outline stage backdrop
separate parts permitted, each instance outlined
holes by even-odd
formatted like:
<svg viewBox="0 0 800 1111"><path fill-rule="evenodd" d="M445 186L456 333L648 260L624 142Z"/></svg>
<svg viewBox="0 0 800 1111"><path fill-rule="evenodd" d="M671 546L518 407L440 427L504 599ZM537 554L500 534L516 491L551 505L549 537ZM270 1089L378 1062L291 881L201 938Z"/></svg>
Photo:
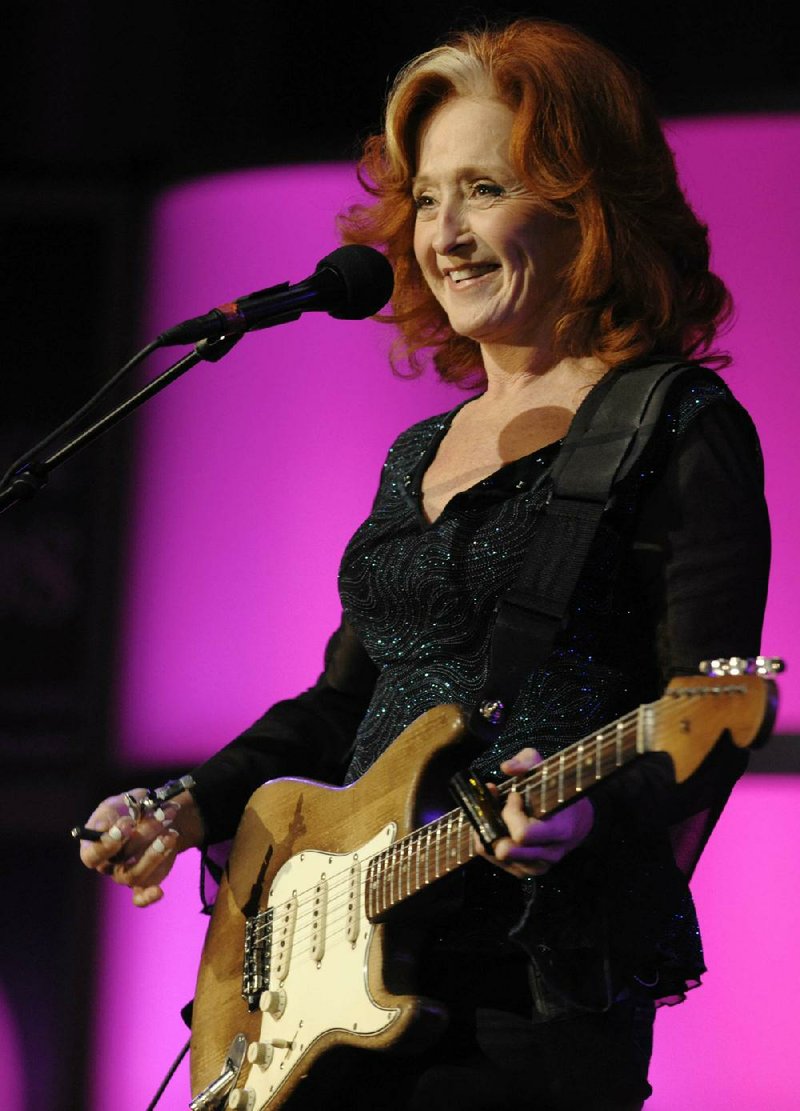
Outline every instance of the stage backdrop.
<svg viewBox="0 0 800 1111"><path fill-rule="evenodd" d="M147 406L138 421L118 698L119 756L140 765L142 783L154 762L192 766L253 720L270 702L309 686L316 676L326 635L337 622L336 573L340 551L369 507L385 452L395 434L414 420L454 406L464 395L429 378L409 383L392 376L386 366L387 330L372 322L342 322L310 313L297 322L250 335L220 364L200 364ZM794 1108L800 1073L794 1039L800 910L793 850L800 832L800 779L750 775L737 787L695 881L711 971L702 990L658 1020L652 1111ZM800 645L790 562L799 539L793 431L797 415L795 325L800 288L800 227L796 184L800 167L800 118L751 118L678 121L668 127L689 196L711 228L715 264L737 298L737 319L727 341L736 366L724 376L758 423L764 446L776 550L764 649L800 667ZM350 165L326 165L235 173L185 185L164 195L154 209L146 337L241 294L283 281L299 282L337 242L333 214L359 197ZM198 914L196 859L182 860L164 903L146 912L133 910L125 893L107 886L97 1003L95 1111L143 1111L185 1036L177 1011L191 996L205 922ZM783 682L780 730L800 730L800 699L791 669ZM159 1106L167 1111L185 1107L188 1082L184 1065Z"/></svg>

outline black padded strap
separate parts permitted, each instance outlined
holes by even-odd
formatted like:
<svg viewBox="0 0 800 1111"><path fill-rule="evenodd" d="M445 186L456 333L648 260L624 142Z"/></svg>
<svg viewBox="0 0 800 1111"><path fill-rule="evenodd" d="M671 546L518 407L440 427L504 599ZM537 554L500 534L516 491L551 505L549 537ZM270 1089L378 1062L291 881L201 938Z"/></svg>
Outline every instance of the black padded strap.
<svg viewBox="0 0 800 1111"><path fill-rule="evenodd" d="M570 602L614 485L632 470L643 453L669 390L680 374L697 369L695 365L672 360L610 373L589 394L577 412L551 472L552 495L537 523L516 580L498 602L491 639L487 678L470 721L470 730L487 743L493 740L503 727L525 677L549 657L556 635L565 623Z"/></svg>

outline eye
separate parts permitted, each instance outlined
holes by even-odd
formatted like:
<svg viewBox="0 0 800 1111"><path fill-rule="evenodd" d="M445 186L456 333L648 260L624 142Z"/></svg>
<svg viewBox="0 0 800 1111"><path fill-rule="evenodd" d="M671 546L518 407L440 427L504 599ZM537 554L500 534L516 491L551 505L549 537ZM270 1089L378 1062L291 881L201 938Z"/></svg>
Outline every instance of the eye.
<svg viewBox="0 0 800 1111"><path fill-rule="evenodd" d="M471 196L480 200L490 200L495 199L504 195L505 191L504 187L490 181L480 181L473 184L471 190Z"/></svg>
<svg viewBox="0 0 800 1111"><path fill-rule="evenodd" d="M417 218L424 219L434 214L436 207L436 200L430 193L419 193L412 195L412 201L416 212Z"/></svg>

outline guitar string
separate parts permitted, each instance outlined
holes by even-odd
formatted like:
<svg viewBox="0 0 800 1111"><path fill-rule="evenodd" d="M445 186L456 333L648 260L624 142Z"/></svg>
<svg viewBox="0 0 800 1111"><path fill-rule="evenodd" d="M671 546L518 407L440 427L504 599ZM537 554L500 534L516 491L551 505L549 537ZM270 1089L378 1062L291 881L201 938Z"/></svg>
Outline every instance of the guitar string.
<svg viewBox="0 0 800 1111"><path fill-rule="evenodd" d="M384 889L381 910L384 911L413 894L438 878L439 860L441 844L437 843L434 849L436 856L433 878L429 877L429 860L431 849L429 831L445 824L448 826L447 839L452 839L452 820L456 816L461 824L462 814L457 810L444 815L429 825L413 831L386 849L380 850L368 857L362 862L368 871L365 884L370 881L369 870L371 863L383 854L386 858L387 866L383 875L374 878L378 885L389 888L387 902ZM581 744L595 746L599 743L605 744L609 750L618 748L618 741L626 742L637 738L628 732L623 735L619 727L624 719L574 745L575 767L579 756L577 750ZM326 928L335 923L331 912L327 912L328 906L335 904L338 897L336 889L343 882L350 884L350 868L346 873L340 873L327 880ZM516 782L512 779L498 786L502 794L512 789L519 790L521 786L541 786L541 780L537 778L541 771L542 765L537 765L527 777L517 777ZM683 711L686 704L686 698L680 699L679 695L673 694L653 705L664 717L668 716L670 710ZM304 941L303 931L305 926L303 919L313 914L313 904L306 912L297 914L293 931L293 946L298 941ZM468 851L471 827L464 827L468 835L465 860L460 858L465 849L459 844L456 856L456 866L463 864L474 854ZM741 693L741 688L718 688L710 692L705 688L694 688L693 693ZM423 867L427 877L423 883L419 883L420 867L420 854L424 859ZM319 885L315 884L313 888L294 897L297 901L301 900ZM564 770L569 772L573 766L571 760L563 760ZM624 754L629 759L635 755L628 745ZM446 872L453 871L453 864L451 860L446 862ZM632 717L638 718L638 711L634 711L628 717L628 725ZM559 765L559 771L551 779L559 780L561 769ZM313 927L313 922L308 924L309 936ZM280 911L284 903L277 906L273 911ZM456 835L461 838L461 827ZM603 733L612 735L603 738ZM572 798L563 798L566 803ZM559 764L559 760L555 758L555 763ZM563 750L565 754L571 750ZM676 705L681 700L682 705ZM416 871L416 878L412 875Z"/></svg>
<svg viewBox="0 0 800 1111"><path fill-rule="evenodd" d="M420 862L420 848L426 860L424 867L428 868L427 859L431 851L429 831L445 824L451 825L454 817L461 819L461 811L456 810L442 816L426 826L421 827L395 842L387 849L380 850L360 862L369 870L371 862L384 854L388 866L384 871L388 873L389 901L381 910L386 910L430 883L433 879L426 879L424 883L419 884ZM561 755L575 755L574 763L571 758L563 760L563 770L557 757L550 758L559 769L550 779L550 792L554 780L558 783L563 772L570 772L577 764L579 757L578 750L582 744L596 747L598 743L606 744L608 751L619 747L618 742L635 741L636 737L622 731L619 727L626 720L623 718L581 742L577 742ZM539 788L542 782L540 778L542 765L537 765L528 776L509 780L497 786L502 795L525 786L527 794L531 787ZM649 706L667 716L670 710L683 711L687 700L677 692ZM345 872L341 872L326 880L328 905L337 898L336 888L343 883L350 884L350 868ZM742 688L727 687L710 690L706 688L689 688L690 693L716 694L727 693L742 693ZM297 916L293 933L299 938L304 925L303 918L314 914L313 904L305 913L301 912ZM301 901L320 885L316 885L293 897L294 901ZM638 718L639 710L626 715L628 725L632 724L631 719ZM377 883L387 886L387 876L377 877ZM636 755L628 748L623 754L629 759ZM275 912L288 905L288 901L273 908ZM434 850L438 857L441 847L437 844ZM412 870L416 871L417 879L412 882ZM399 898L394 897L395 887L400 893ZM564 797L563 801L569 803L573 798ZM558 800L546 813L560 804ZM467 861L458 859L457 866ZM451 871L453 867L448 867L445 871ZM449 828L447 836L452 836ZM472 827L466 827L468 833ZM677 706L679 700L683 705Z"/></svg>
<svg viewBox="0 0 800 1111"><path fill-rule="evenodd" d="M389 889L389 901L381 909L386 911L439 878L441 843L430 844L430 831L446 826L448 843L452 838L453 819L458 821L456 863L445 860L445 875L477 854L471 849L472 827L463 825L463 813L458 808L411 832L385 849L380 849L358 862L367 872L363 885L359 879L358 918L367 917L362 892L371 881ZM629 727L638 723L640 708L550 758L554 768L553 774L545 777L545 790L551 792L580 764L587 764L586 753L581 746L596 750L598 744L606 746L606 756L622 747L625 764L637 754L625 743L638 740ZM690 687L670 693L660 700L641 708L660 715L659 725L669 727L669 717L680 717L689 702L698 695L743 694L743 687L718 686L713 688ZM351 865L326 881L325 920L324 932L327 938L338 934L337 903L341 901L340 886L347 884L346 901L350 901ZM512 791L541 789L543 764L539 764L526 775L512 778L498 785L499 794L505 795ZM304 912L298 908L292 932L291 950L312 936L314 910L313 899ZM370 878L370 865L383 855L386 859L385 875ZM294 902L306 904L320 884L316 884L292 898ZM272 908L273 917L288 905L289 900ZM562 799L566 803L583 792L575 791ZM434 877L429 877L431 852L434 856ZM344 931L347 927L348 904L343 913ZM560 800L545 810L546 814L561 804ZM419 883L420 870L427 877ZM602 778L621 765L615 765ZM597 763L596 756L587 763Z"/></svg>

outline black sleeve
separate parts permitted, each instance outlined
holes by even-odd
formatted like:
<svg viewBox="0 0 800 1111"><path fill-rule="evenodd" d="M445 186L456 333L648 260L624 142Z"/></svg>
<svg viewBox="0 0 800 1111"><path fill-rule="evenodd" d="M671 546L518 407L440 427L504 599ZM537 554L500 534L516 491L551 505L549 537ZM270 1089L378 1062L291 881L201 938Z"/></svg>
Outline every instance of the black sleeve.
<svg viewBox="0 0 800 1111"><path fill-rule="evenodd" d="M730 398L708 405L677 438L660 480L645 501L635 533L631 569L656 632L659 664L663 683L676 674L696 674L700 660L718 657L758 655L766 596L770 549L769 523L763 493L763 469L757 437L749 416ZM641 759L600 785L593 794L596 817L591 843L600 848L619 829L671 827L678 863L690 872L734 784L747 765L747 753L723 741L684 784L675 785L670 757L661 754Z"/></svg>
<svg viewBox="0 0 800 1111"><path fill-rule="evenodd" d="M203 818L207 843L211 844L232 837L248 799L254 790L267 780L285 775L305 776L332 783L341 782L357 728L370 701L377 671L351 626L344 620L328 643L325 654L325 668L315 685L295 698L278 702L242 734L192 772L196 785L193 792Z"/></svg>

